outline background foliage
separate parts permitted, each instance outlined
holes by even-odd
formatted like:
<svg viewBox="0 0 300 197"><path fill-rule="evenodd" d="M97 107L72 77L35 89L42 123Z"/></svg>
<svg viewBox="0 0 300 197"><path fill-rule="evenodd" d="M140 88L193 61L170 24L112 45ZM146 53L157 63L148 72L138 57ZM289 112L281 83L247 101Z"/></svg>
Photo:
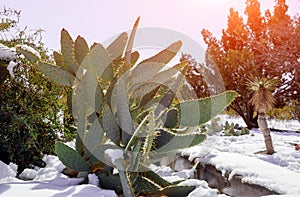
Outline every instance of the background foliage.
<svg viewBox="0 0 300 197"><path fill-rule="evenodd" d="M298 39L300 34L300 18L296 16L294 18L288 15L288 7L285 0L275 0L274 11L267 10L264 14L261 11L259 0L246 0L245 16L242 16L231 7L228 18L227 27L222 30L222 35L220 39L214 36L209 30L203 29L202 32L203 38L207 46L207 55L206 66L216 65L223 78L225 88L237 91L239 95L230 108L243 118L249 129L257 126L256 115L253 107L249 101L252 95L246 88L246 81L253 76L268 79L277 78L280 83L274 94L276 100L275 109L280 109L287 105L292 108L297 109L296 103L299 103L299 94L300 90L299 81L299 73L300 43ZM182 58L189 60L192 72L189 72L189 79L193 80L192 84L195 90L202 92L205 90L201 76L201 61L200 64L200 69L195 69L199 72L194 73L195 67L192 58L186 55ZM294 118L300 113L296 112ZM277 116L282 119L282 114ZM278 114L278 111L270 114Z"/></svg>
<svg viewBox="0 0 300 197"><path fill-rule="evenodd" d="M24 168L32 166L31 164L43 166L42 158L44 154L54 154L54 143L59 137L61 131L61 139L71 134L63 127L61 117L58 116L65 107L62 99L62 87L56 85L38 71L27 61L17 54L17 59L13 60L18 64L14 68L14 78L6 72L0 84L0 134L1 160L5 162L15 162L19 167L18 171L21 172ZM41 54L41 58L48 62L52 59L47 55L47 51L42 43L41 30L34 31L33 33L27 31L26 28L22 30L18 27L20 12L14 10L6 9L1 12L0 35L0 43L14 50L16 45L21 44L25 44L32 47ZM2 60L1 70L6 71L10 60Z"/></svg>

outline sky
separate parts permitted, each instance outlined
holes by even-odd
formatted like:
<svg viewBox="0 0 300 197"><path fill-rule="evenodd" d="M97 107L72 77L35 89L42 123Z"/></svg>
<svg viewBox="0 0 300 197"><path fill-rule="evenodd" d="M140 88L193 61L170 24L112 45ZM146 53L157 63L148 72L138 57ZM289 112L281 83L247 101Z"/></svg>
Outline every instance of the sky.
<svg viewBox="0 0 300 197"><path fill-rule="evenodd" d="M216 36L220 36L223 28L225 29L230 7L238 10L240 14L244 14L245 0L168 0L128 0L124 1L112 0L105 1L99 0L87 0L83 1L65 0L53 0L49 1L33 0L0 0L0 7L13 8L21 11L21 17L20 26L26 26L28 30L32 30L40 28L44 30L43 39L48 49L59 50L60 47L59 42L60 32L63 27L70 32L71 36L75 39L77 35L81 35L91 44L94 42L102 42L114 35L130 30L137 17L141 16L139 27L148 27L165 28L179 32L190 38L204 48L206 47L204 43L200 32L204 28L209 30ZM296 0L287 0L289 7L289 13L293 15L300 9L300 1ZM269 0L261 0L262 11L268 8L272 10L275 1Z"/></svg>

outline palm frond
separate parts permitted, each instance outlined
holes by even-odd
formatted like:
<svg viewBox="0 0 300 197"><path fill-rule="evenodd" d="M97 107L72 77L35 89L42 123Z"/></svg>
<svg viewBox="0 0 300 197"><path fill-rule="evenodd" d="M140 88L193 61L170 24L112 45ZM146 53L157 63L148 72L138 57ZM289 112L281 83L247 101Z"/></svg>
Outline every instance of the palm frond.
<svg viewBox="0 0 300 197"><path fill-rule="evenodd" d="M276 101L272 93L277 87L279 82L276 78L269 79L267 78L252 77L247 80L246 84L249 90L253 92L253 95L250 101L250 103L254 106L256 111L261 110L266 110L271 109L274 105Z"/></svg>

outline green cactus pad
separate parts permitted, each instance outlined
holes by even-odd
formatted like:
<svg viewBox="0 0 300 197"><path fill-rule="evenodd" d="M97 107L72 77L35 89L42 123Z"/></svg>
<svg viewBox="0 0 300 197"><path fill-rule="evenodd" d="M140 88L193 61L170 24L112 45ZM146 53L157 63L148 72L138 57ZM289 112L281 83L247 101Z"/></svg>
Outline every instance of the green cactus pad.
<svg viewBox="0 0 300 197"><path fill-rule="evenodd" d="M173 185L168 187L167 187L160 190L160 194L161 193L169 197L181 197L188 196L189 193L193 191L196 187L194 186L183 186Z"/></svg>
<svg viewBox="0 0 300 197"><path fill-rule="evenodd" d="M76 62L75 57L74 42L71 37L67 30L63 29L61 31L61 52L63 56L64 62L64 66L63 68L67 71L71 73L75 76L78 70L79 66L80 65Z"/></svg>
<svg viewBox="0 0 300 197"><path fill-rule="evenodd" d="M120 145L121 138L121 134L120 129L111 110L109 105L106 102L104 105L102 120L102 125L105 132L108 138L110 138L116 145Z"/></svg>
<svg viewBox="0 0 300 197"><path fill-rule="evenodd" d="M128 38L128 34L125 32L121 33L106 49L112 60L122 55L124 51Z"/></svg>
<svg viewBox="0 0 300 197"><path fill-rule="evenodd" d="M104 189L114 190L117 194L121 194L123 191L120 178L118 174L115 175L103 173L101 172L96 172L97 177L98 175L99 181L99 186Z"/></svg>
<svg viewBox="0 0 300 197"><path fill-rule="evenodd" d="M55 145L55 150L57 154L57 155L64 165L65 165L71 169L75 170L79 172L88 171L90 170L86 162L79 153L74 150L66 145L60 142L57 142Z"/></svg>
<svg viewBox="0 0 300 197"><path fill-rule="evenodd" d="M92 48L90 52L84 59L81 64L81 67L88 70L93 71L97 78L102 78L106 80L111 81L114 76L113 70L111 62L112 62L110 57L108 53L105 49L101 44L96 43Z"/></svg>
<svg viewBox="0 0 300 197"><path fill-rule="evenodd" d="M187 65L187 62L181 62L165 70L158 73L153 77L152 81L163 84L167 83L165 82L171 79L169 78L171 78L183 68Z"/></svg>
<svg viewBox="0 0 300 197"><path fill-rule="evenodd" d="M166 115L166 118L164 123L164 127L167 128L175 128L178 124L178 110L175 108L171 108L173 109L169 109Z"/></svg>
<svg viewBox="0 0 300 197"><path fill-rule="evenodd" d="M159 194L162 189L159 185L152 181L152 180L142 176L137 176L134 183L133 182L133 187L135 191L141 195L152 195Z"/></svg>
<svg viewBox="0 0 300 197"><path fill-rule="evenodd" d="M167 130L161 129L160 128L160 133L157 137L155 146L155 151L154 156L157 152L157 154L163 154L169 152L174 152L180 149L191 147L199 144L205 140L207 135L200 133L182 134L178 134Z"/></svg>
<svg viewBox="0 0 300 197"><path fill-rule="evenodd" d="M50 78L51 80L60 85L67 86L73 86L73 85L75 78L72 74L52 64L44 62L38 62L37 67L37 69Z"/></svg>
<svg viewBox="0 0 300 197"><path fill-rule="evenodd" d="M95 119L95 120L91 126L89 127L88 131L85 136L84 140L85 148L88 149L89 153L93 154L98 147L102 142L104 136L104 132L98 120L99 119Z"/></svg>
<svg viewBox="0 0 300 197"><path fill-rule="evenodd" d="M182 45L182 44L181 40L172 44L168 47L154 56L139 63L132 71L131 81L134 83L138 83L150 80L170 61L171 61L180 49Z"/></svg>
<svg viewBox="0 0 300 197"><path fill-rule="evenodd" d="M72 106L73 116L76 118L81 112L81 114L85 113L88 116L95 112L96 111L100 111L102 107L103 101L102 91L98 89L100 88L96 77L92 72L93 71L87 71L81 80L82 81L76 81L76 87L77 87L74 91L74 96L72 100L73 104Z"/></svg>
<svg viewBox="0 0 300 197"><path fill-rule="evenodd" d="M234 91L228 91L218 95L202 99L199 99L187 101L182 102L176 105L176 107L179 111L180 117L180 125L183 126L198 126L203 124L210 120L223 111L226 107L230 105L237 95L238 94Z"/></svg>
<svg viewBox="0 0 300 197"><path fill-rule="evenodd" d="M129 91L132 92L132 93L130 97L133 98L137 98L142 97L146 95L152 91L154 90L161 85L161 84L154 82L145 82L147 83L143 83L135 84L134 87L133 85Z"/></svg>
<svg viewBox="0 0 300 197"><path fill-rule="evenodd" d="M27 50L21 46L16 45L18 46L16 46L17 51L23 54L26 58L28 60L33 64L36 64L38 60L39 62L40 58L41 57L39 57L35 54L32 52L28 50Z"/></svg>
<svg viewBox="0 0 300 197"><path fill-rule="evenodd" d="M138 173L142 176L147 178L155 183L161 187L164 188L169 186L172 185L171 183L164 179L153 171L149 169L149 168L142 164L139 166L139 170L142 172Z"/></svg>
<svg viewBox="0 0 300 197"><path fill-rule="evenodd" d="M114 98L116 106L117 106L117 120L122 132L122 143L126 145L130 139L134 131L133 120L130 113L129 107L129 103L128 94L126 88L126 84L125 80L119 80L119 81L116 88L117 92L116 98Z"/></svg>
<svg viewBox="0 0 300 197"><path fill-rule="evenodd" d="M54 59L57 66L62 67L64 67L64 62L62 54L56 51L54 51L53 54Z"/></svg>
<svg viewBox="0 0 300 197"><path fill-rule="evenodd" d="M79 36L78 36L75 41L74 48L75 46L74 50L75 54L75 58L78 64L81 64L82 62L89 52L89 47L86 41L83 37Z"/></svg>

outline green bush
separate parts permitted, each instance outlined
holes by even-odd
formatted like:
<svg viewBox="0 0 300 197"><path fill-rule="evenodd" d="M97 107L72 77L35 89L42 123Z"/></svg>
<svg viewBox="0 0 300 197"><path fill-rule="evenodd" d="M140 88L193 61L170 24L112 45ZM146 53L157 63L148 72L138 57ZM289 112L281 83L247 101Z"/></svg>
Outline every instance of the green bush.
<svg viewBox="0 0 300 197"><path fill-rule="evenodd" d="M63 130L58 114L63 107L62 103L57 102L60 90L60 88L48 80L29 65L24 65L15 67L15 78L9 78L2 84L0 84L0 140L0 146L3 152L6 152L6 156L2 155L1 159L7 162L15 162L19 167L18 171L20 172L31 164L40 165L43 154L54 154L54 144L58 137L56 133Z"/></svg>
<svg viewBox="0 0 300 197"><path fill-rule="evenodd" d="M38 71L27 61L17 55L12 59L0 59L0 72L1 76L0 85L0 160L7 162L15 162L18 166L18 174L24 169L33 165L43 166L42 158L44 154L53 154L55 141L62 139L66 136L72 136L68 129L63 125L59 114L66 110L65 104L61 98L63 98L63 88L55 84ZM17 31L17 21L9 18L19 18L19 12L11 10L4 10L0 15L2 23L0 21L0 45L13 48L19 44L25 44L36 49L40 53L41 57L44 61L51 61L51 57L47 56L47 51L41 41L41 36L39 31L34 32L33 34ZM7 66L11 60L18 64L14 68L14 77L10 76L7 70ZM0 50L0 58L7 52ZM7 23L11 25L4 25Z"/></svg>
<svg viewBox="0 0 300 197"><path fill-rule="evenodd" d="M290 106L286 105L284 107L280 108L273 108L267 112L267 115L271 118L275 118L281 120L291 120L296 118L295 116L295 112L297 111L294 106Z"/></svg>

